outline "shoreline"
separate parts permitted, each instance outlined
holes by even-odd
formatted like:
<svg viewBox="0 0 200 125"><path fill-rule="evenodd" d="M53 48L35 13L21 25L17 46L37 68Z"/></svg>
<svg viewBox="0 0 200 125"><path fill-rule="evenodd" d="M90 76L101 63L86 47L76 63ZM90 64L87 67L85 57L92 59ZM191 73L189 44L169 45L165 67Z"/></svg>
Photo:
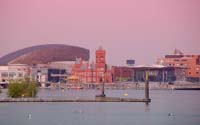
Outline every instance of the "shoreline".
<svg viewBox="0 0 200 125"><path fill-rule="evenodd" d="M166 83L150 82L149 85L149 89L152 90L186 90L200 90L200 83L189 83L185 82L177 83L169 84L171 83ZM42 88L55 89L55 88L67 90L85 90L92 89L97 90L101 89L101 85L99 84L92 84L88 83L84 84L57 84L55 83L48 87L39 87ZM144 90L145 88L145 84L144 82L134 83L128 82L130 83L123 82L125 83L105 83L104 87L105 87L106 90Z"/></svg>
<svg viewBox="0 0 200 125"><path fill-rule="evenodd" d="M85 103L89 102L88 103L92 102L96 103L94 102L139 102L150 103L151 101L151 99L146 99L142 98L144 99L129 98L125 98L109 97L97 97L99 98L91 99L48 99L32 98L10 98L2 99L1 98L0 103L7 103L22 102L22 103L25 102L34 102L32 103L37 102L70 102L68 103L72 102L70 103L77 102L84 102L82 103L86 102Z"/></svg>

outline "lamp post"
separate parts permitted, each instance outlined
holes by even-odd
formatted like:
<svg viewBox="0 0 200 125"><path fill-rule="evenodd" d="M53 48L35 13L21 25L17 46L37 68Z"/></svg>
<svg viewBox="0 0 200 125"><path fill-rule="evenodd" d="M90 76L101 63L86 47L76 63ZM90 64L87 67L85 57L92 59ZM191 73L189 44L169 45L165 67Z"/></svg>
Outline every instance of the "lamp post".
<svg viewBox="0 0 200 125"><path fill-rule="evenodd" d="M102 96L105 97L106 97L105 93L105 89L104 86L107 79L106 80L107 76L106 74L107 72L107 64L105 64L104 71L103 75L104 79L102 82Z"/></svg>
<svg viewBox="0 0 200 125"><path fill-rule="evenodd" d="M146 76L145 89L145 99L148 101L146 102L150 102L149 93L149 71L146 71Z"/></svg>
<svg viewBox="0 0 200 125"><path fill-rule="evenodd" d="M101 94L100 96L102 97L106 97L105 92L104 86L105 82L105 75L104 77L104 81L101 77L100 82L102 83Z"/></svg>

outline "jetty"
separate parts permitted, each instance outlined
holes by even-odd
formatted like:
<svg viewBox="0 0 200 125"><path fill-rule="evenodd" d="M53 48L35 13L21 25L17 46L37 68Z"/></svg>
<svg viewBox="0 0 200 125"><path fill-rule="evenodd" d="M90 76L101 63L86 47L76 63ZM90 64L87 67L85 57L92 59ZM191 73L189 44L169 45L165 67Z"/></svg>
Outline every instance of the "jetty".
<svg viewBox="0 0 200 125"><path fill-rule="evenodd" d="M104 97L106 98L102 98L88 99L47 99L31 98L18 98L14 99L16 98L1 99L0 102L1 103L5 103L20 102L89 102L87 103L94 102L143 102L148 103L152 100L140 99L126 98L122 98L108 97Z"/></svg>

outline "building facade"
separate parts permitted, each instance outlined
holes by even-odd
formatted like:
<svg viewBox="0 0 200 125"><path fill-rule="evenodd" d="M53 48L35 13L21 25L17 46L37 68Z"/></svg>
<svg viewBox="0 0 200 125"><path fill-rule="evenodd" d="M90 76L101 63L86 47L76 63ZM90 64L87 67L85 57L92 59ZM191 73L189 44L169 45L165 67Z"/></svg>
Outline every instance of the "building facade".
<svg viewBox="0 0 200 125"><path fill-rule="evenodd" d="M66 69L61 68L57 68L51 67L45 64L43 65L29 66L25 64L10 64L6 66L0 66L0 82L4 82L9 83L9 80L14 80L25 79L23 78L28 77L32 78L39 83L46 83L48 82L55 83L64 81L67 76L66 71Z"/></svg>
<svg viewBox="0 0 200 125"><path fill-rule="evenodd" d="M30 67L28 65L20 64L10 64L6 66L0 66L0 82L9 82L9 80L14 80L21 79L30 75Z"/></svg>
<svg viewBox="0 0 200 125"><path fill-rule="evenodd" d="M126 67L118 66L114 66L112 67L113 81L116 82L128 82L133 81L134 75L134 71L132 67Z"/></svg>
<svg viewBox="0 0 200 125"><path fill-rule="evenodd" d="M164 67L166 66L161 67L153 66L144 66L142 67L134 67L134 81L137 82L145 82L146 80L146 72L148 72L148 77L150 82L151 82L168 83L176 81L179 78L176 75L178 71L182 69L178 68L172 67Z"/></svg>
<svg viewBox="0 0 200 125"><path fill-rule="evenodd" d="M36 81L41 84L46 83L50 84L53 83L61 83L65 82L65 80L67 76L66 69L61 68L63 67L57 68L55 66L53 67L49 65L45 64L39 64L41 65L31 66L31 73L30 77L31 77Z"/></svg>
<svg viewBox="0 0 200 125"><path fill-rule="evenodd" d="M186 78L186 80L193 81L199 81L200 79L200 55L186 55L184 54L180 51L176 49L172 55L167 55L163 58L159 58L156 63L161 65L173 67L178 67L185 68L185 73L184 71Z"/></svg>
<svg viewBox="0 0 200 125"><path fill-rule="evenodd" d="M112 81L112 74L111 67L106 64L106 51L101 47L99 47L98 51L97 49L95 54L96 56L96 60L94 64L94 62L90 64L91 63L86 62L80 58L77 59L72 69L71 75L68 80L68 82L88 83L98 83L102 82L111 83Z"/></svg>

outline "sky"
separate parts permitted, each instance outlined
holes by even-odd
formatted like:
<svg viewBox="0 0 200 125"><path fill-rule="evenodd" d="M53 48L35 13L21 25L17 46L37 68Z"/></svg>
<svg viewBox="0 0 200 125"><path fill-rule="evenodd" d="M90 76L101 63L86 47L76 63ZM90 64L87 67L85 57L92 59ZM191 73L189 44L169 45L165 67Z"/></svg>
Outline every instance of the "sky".
<svg viewBox="0 0 200 125"><path fill-rule="evenodd" d="M16 50L35 45L46 44L65 44L78 46L88 48L91 52L91 61L94 61L94 52L99 46L103 46L107 53L107 63L115 65L124 65L127 58L128 59L136 59L136 65L145 64L151 64L155 63L156 59L162 57L167 54L172 54L174 49L176 48L182 51L186 54L200 54L200 0L0 0L0 56L2 56Z"/></svg>

